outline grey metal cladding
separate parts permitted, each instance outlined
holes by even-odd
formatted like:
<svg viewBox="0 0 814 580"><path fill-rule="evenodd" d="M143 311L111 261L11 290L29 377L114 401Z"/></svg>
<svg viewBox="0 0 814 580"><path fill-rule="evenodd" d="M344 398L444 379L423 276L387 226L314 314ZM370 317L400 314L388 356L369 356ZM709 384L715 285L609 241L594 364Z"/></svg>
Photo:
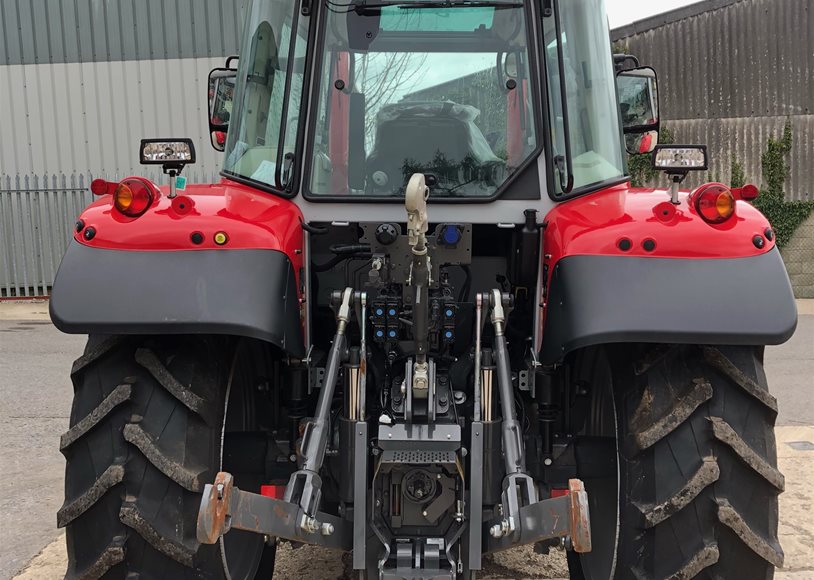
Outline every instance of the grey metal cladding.
<svg viewBox="0 0 814 580"><path fill-rule="evenodd" d="M793 141L790 162L791 172L784 188L788 200L814 199L814 179L810 173L814 163L814 35L814 0L706 0L611 31L612 39L640 58L643 64L654 66L659 75L663 121L678 141L708 144L710 155L710 171L691 175L683 185L689 189L709 180L729 180L732 157L742 164L748 181L762 186L761 157L769 137L780 138L786 121L791 121Z"/></svg>
<svg viewBox="0 0 814 580"><path fill-rule="evenodd" d="M662 108L669 119L717 118L812 114L814 104L814 2L808 0L709 0L612 31L611 36L657 70L666 90L661 90Z"/></svg>
<svg viewBox="0 0 814 580"><path fill-rule="evenodd" d="M117 61L217 57L237 54L241 14L245 0L0 0L0 65Z"/></svg>

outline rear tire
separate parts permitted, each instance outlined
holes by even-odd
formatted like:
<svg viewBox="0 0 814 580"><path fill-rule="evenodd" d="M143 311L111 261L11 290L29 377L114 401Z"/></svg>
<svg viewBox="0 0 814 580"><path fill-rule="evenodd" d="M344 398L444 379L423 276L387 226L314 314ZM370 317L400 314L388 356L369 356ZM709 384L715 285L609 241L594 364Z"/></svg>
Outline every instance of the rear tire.
<svg viewBox="0 0 814 580"><path fill-rule="evenodd" d="M643 346L599 348L600 356L586 360L602 361L592 386L613 393L612 412L615 406L618 454L618 504L612 492L599 501L601 482L593 482L595 499L591 506L594 553L580 556L568 554L573 578L595 580L642 578L675 579L703 578L772 579L775 567L783 564L783 553L777 538L778 498L785 482L777 467L774 424L777 413L776 400L769 394L759 347ZM585 482L590 497L591 483Z"/></svg>
<svg viewBox="0 0 814 580"><path fill-rule="evenodd" d="M235 356L239 343L227 338L183 337L136 338L91 336L83 356L75 362L72 371L75 394L69 431L62 436L61 449L66 458L65 502L58 514L58 525L66 528L69 563L66 577L86 579L161 578L228 578L220 545L200 545L196 538L197 514L204 484L212 481L221 464L221 447L226 401L233 365L241 364ZM264 545L262 536L234 537L233 548L253 560L233 580L270 579L273 572L275 548ZM231 385L238 390L245 385Z"/></svg>

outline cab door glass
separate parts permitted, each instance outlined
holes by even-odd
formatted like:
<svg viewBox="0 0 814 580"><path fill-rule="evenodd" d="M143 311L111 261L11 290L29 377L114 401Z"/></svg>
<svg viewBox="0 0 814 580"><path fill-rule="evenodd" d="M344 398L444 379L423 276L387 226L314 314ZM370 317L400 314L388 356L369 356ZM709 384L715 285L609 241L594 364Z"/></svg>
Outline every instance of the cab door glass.
<svg viewBox="0 0 814 580"><path fill-rule="evenodd" d="M595 15L605 13L605 0L571 0L559 2L562 27L563 70L559 69L554 17L544 18L546 68L547 72L552 147L551 158L565 157L565 129L569 130L574 179L573 190L623 176L624 165L614 72L609 38L604 19ZM560 97L560 74L564 77L567 97L568 123L564 119L562 101ZM555 194L561 194L559 172L565 170L564 164L555 164Z"/></svg>
<svg viewBox="0 0 814 580"><path fill-rule="evenodd" d="M308 18L299 15L298 4L289 0L269 0L252 3L249 10L237 79L238 83L226 151L224 171L283 190L291 183L291 173L294 167L302 101L305 60L308 38Z"/></svg>

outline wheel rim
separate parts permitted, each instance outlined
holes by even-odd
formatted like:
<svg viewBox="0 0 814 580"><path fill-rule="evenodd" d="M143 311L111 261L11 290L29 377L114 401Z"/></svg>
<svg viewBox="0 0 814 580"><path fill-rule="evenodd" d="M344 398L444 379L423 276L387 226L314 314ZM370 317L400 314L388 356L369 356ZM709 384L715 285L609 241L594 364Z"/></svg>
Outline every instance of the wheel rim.
<svg viewBox="0 0 814 580"><path fill-rule="evenodd" d="M251 358L252 351L246 341L240 341L236 347L227 383L221 437L219 469L223 470L224 450L227 444L227 428L241 427L242 432L251 430L255 427L254 398L245 394L255 394L256 365L260 362ZM264 536L241 530L232 530L220 538L220 548L225 577L230 580L250 580L255 578L261 565L266 547ZM236 487L249 491L259 491L260 482L253 478L234 474Z"/></svg>
<svg viewBox="0 0 814 580"><path fill-rule="evenodd" d="M601 389L594 389L591 414L591 435L614 437L616 441L616 453L617 457L615 474L601 478L589 478L584 480L590 511L592 542L592 552L578 555L585 580L610 580L615 574L617 549L619 538L619 488L620 476L618 456L618 429L616 415L616 403L613 389L611 368L606 351L601 350L593 363L595 371L593 383L597 386L601 385Z"/></svg>

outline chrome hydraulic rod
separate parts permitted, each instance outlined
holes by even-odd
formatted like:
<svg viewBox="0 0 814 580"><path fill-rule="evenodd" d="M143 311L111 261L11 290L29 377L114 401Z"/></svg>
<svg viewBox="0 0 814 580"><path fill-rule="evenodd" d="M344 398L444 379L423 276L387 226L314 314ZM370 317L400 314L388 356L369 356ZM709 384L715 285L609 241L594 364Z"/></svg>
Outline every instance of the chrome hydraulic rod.
<svg viewBox="0 0 814 580"><path fill-rule="evenodd" d="M483 303L484 298L482 293L476 293L476 316L474 366L474 421L481 421L482 415L482 402L484 398L481 392L481 346Z"/></svg>

